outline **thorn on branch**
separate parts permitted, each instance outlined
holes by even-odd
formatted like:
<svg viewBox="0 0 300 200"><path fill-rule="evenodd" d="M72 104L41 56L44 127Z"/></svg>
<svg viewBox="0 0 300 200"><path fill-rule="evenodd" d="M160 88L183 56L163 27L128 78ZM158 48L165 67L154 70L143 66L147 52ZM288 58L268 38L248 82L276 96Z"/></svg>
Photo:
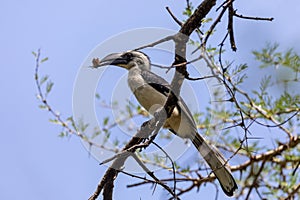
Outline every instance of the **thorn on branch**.
<svg viewBox="0 0 300 200"><path fill-rule="evenodd" d="M295 175L298 168L299 168L300 162L300 161L299 161L292 173L293 177Z"/></svg>

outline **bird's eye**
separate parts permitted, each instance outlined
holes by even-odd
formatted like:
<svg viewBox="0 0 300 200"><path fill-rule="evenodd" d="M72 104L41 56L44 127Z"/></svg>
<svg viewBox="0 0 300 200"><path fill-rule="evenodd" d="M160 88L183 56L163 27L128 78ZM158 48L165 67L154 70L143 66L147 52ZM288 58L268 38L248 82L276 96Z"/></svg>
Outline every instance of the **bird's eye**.
<svg viewBox="0 0 300 200"><path fill-rule="evenodd" d="M138 58L137 62L140 66L141 65L145 63L141 60L139 59Z"/></svg>
<svg viewBox="0 0 300 200"><path fill-rule="evenodd" d="M132 53L126 53L124 56L127 61L128 59L128 61L132 59L133 55Z"/></svg>

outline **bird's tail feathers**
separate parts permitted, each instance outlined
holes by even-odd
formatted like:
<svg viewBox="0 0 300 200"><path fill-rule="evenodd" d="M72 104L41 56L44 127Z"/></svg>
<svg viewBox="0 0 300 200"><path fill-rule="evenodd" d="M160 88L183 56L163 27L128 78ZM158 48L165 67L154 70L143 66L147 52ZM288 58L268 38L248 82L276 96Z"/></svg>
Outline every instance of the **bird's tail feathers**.
<svg viewBox="0 0 300 200"><path fill-rule="evenodd" d="M232 175L230 170L226 164L226 160L225 159L219 151L213 146L208 144L203 137L197 133L196 133L193 138L190 138L192 142L197 149L210 167L218 180L225 194L229 196L233 196L234 192L237 188L237 185L233 176Z"/></svg>

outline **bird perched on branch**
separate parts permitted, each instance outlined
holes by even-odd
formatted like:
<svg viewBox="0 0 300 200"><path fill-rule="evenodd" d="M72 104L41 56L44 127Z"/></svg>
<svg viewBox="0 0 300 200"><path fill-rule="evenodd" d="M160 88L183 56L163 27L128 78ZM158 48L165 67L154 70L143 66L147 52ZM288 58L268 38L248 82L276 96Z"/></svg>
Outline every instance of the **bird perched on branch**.
<svg viewBox="0 0 300 200"><path fill-rule="evenodd" d="M153 115L158 109L163 107L167 99L171 88L167 81L150 71L151 64L148 56L140 51L129 51L121 53L114 53L107 56L101 60L97 59L93 59L93 67L96 68L107 65L113 65L128 69L128 83L131 90L140 104L149 112ZM237 188L237 184L229 169L225 159L215 147L207 143L205 139L198 133L195 122L189 109L181 97L177 97L177 102L170 117L165 121L164 128L166 128L181 138L189 138L193 144L200 153L212 170L219 182L225 194L232 197L234 192Z"/></svg>

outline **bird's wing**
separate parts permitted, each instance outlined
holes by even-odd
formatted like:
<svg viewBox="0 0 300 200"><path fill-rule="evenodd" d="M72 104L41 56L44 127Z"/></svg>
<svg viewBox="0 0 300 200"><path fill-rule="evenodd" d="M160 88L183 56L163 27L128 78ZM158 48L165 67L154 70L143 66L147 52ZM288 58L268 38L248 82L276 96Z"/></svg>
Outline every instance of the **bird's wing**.
<svg viewBox="0 0 300 200"><path fill-rule="evenodd" d="M160 92L164 94L166 93L164 92L169 92L170 90L170 86L168 82L166 80L152 72L147 70L143 70L141 73L141 75L145 81L146 82L149 84L154 84L154 88Z"/></svg>
<svg viewBox="0 0 300 200"><path fill-rule="evenodd" d="M150 71L142 71L141 75L146 82L156 90L163 94L167 97L171 89L171 87L167 81L161 77ZM188 118L190 123L195 129L196 132L196 126L193 116L188 107L181 97L179 96L177 99L176 107L181 114L183 113Z"/></svg>
<svg viewBox="0 0 300 200"><path fill-rule="evenodd" d="M228 196L232 196L234 191L237 189L237 185L229 169L227 168L225 159L219 151L213 146L207 143L205 139L199 134L198 134L195 122L190 111L185 103L181 97L177 97L177 102L176 107L180 113L185 115L194 130L194 134L189 135L192 142L211 168L219 181L221 186L223 190ZM168 82L159 76L149 71L142 71L141 75L146 82L156 90L163 94L167 97L171 89L171 88ZM177 134L174 130L170 130L174 133Z"/></svg>

